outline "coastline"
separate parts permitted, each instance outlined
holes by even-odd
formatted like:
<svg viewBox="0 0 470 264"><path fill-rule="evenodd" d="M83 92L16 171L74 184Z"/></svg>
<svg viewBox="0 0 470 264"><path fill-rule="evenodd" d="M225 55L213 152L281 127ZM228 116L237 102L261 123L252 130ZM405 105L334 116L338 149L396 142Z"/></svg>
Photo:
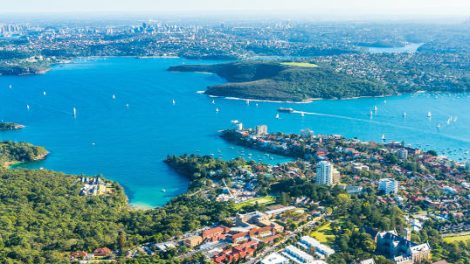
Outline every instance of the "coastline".
<svg viewBox="0 0 470 264"><path fill-rule="evenodd" d="M21 164L22 164L22 162L16 161L11 161L7 162L4 162L2 165L3 168L6 169L13 169L13 167L17 166Z"/></svg>
<svg viewBox="0 0 470 264"><path fill-rule="evenodd" d="M207 95L206 91L198 91L195 93L200 94L204 94L211 98L220 98L228 100L235 100L244 101L257 102L278 103L301 104L307 104L312 103L316 101L325 101L332 100L330 101L353 100L371 98L383 98L403 95L403 93L399 93L387 95L373 96L360 96L356 97L338 98L309 98L303 101L280 100L275 100L255 99L245 98L226 96L220 96L208 94ZM426 93L426 91L418 91L421 93ZM415 94L413 93L408 93L411 94ZM419 92L414 92L417 93Z"/></svg>
<svg viewBox="0 0 470 264"><path fill-rule="evenodd" d="M154 209L156 207L153 207L149 205L141 203L132 203L128 202L128 205L129 209L134 210L141 211L145 211ZM126 196L127 198L127 195Z"/></svg>
<svg viewBox="0 0 470 264"><path fill-rule="evenodd" d="M14 167L19 166L19 165L33 162L45 160L49 154L49 152L46 153L33 158L32 160L25 162L27 161L8 161L3 163L2 166L3 168L8 169L14 169Z"/></svg>

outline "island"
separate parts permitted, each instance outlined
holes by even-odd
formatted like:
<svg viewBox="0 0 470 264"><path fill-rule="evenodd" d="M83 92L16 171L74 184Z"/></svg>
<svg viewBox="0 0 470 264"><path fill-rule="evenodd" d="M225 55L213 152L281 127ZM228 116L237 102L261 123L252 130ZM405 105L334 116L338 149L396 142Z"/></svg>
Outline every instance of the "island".
<svg viewBox="0 0 470 264"><path fill-rule="evenodd" d="M208 87L205 93L214 96L233 97L247 99L282 101L309 101L322 98L333 99L349 98L367 96L381 96L395 94L395 90L378 82L370 80L357 78L353 78L347 74L339 73L328 67L320 67L312 63L307 62L247 61L236 62L212 65L183 65L170 67L168 71L193 72L206 72L215 73L229 82Z"/></svg>
<svg viewBox="0 0 470 264"><path fill-rule="evenodd" d="M9 122L0 122L0 131L17 130L24 128L26 126L17 123Z"/></svg>

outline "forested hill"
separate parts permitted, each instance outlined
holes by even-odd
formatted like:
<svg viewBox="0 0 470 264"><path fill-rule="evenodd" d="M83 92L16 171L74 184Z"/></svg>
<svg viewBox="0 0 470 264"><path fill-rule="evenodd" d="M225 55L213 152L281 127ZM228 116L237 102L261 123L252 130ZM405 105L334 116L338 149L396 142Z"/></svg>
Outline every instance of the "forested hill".
<svg viewBox="0 0 470 264"><path fill-rule="evenodd" d="M208 87L206 93L210 95L242 98L247 99L275 100L284 101L303 101L315 98L346 98L364 96L376 96L389 95L395 93L396 91L377 82L363 79L354 78L346 74L338 73L326 67L317 67L316 65L307 63L289 63L273 62L250 61L246 62L236 62L223 64L209 65L185 65L170 67L168 71L193 72L209 72L214 73L227 80L228 83Z"/></svg>
<svg viewBox="0 0 470 264"><path fill-rule="evenodd" d="M106 246L117 249L117 239L119 231L123 229L123 225L118 223L123 213L127 211L127 202L123 191L118 185L114 185L114 191L112 195L96 196L79 196L81 185L78 177L70 176L55 172L43 170L14 170L0 169L0 263L66 263L69 257L69 251L80 250L92 250L98 247Z"/></svg>
<svg viewBox="0 0 470 264"><path fill-rule="evenodd" d="M43 159L49 152L44 148L39 146L35 146L29 143L19 143L7 141L0 141L0 166L7 166L14 163L21 162L29 162Z"/></svg>
<svg viewBox="0 0 470 264"><path fill-rule="evenodd" d="M175 198L164 207L147 210L134 210L129 207L123 188L117 183L104 180L108 190L103 194L93 195L81 195L84 185L80 177L47 170L8 169L0 167L0 263L16 264L29 263L70 263L71 252L78 251L92 252L97 248L107 247L113 250L114 257L125 262L125 257L120 255L146 242L166 241L189 231L221 221L232 214L229 204L206 200L196 195L189 197L184 194ZM2 142L0 146L0 161L20 160L30 160L37 156L35 146L25 143ZM148 256L149 260L145 263L182 263L173 260L171 255ZM184 263L195 263L191 259ZM144 263L138 261L130 263Z"/></svg>

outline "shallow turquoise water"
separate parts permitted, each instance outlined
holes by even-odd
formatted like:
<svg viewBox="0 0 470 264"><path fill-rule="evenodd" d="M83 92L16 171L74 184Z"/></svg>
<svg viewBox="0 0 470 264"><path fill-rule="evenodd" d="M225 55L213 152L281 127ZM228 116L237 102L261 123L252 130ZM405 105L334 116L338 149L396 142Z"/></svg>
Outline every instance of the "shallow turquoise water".
<svg viewBox="0 0 470 264"><path fill-rule="evenodd" d="M318 133L343 135L362 139L379 141L384 133L388 140L404 141L415 146L435 149L456 159L467 157L466 151L470 150L470 97L465 94L423 94L339 101L333 100L318 101L308 104L295 104L239 101L216 98L214 105L211 97L196 93L209 85L222 82L220 78L210 74L166 72L168 66L186 63L212 63L179 59L154 59L109 58L105 59L81 59L72 64L58 66L46 74L37 76L0 77L0 120L20 122L28 127L20 131L1 133L0 138L21 141L26 141L45 146L52 152L47 160L27 165L32 168L44 167L69 173L102 174L108 178L119 181L125 188L131 202L136 205L158 206L187 189L187 180L170 170L162 161L169 154L197 153L202 154L213 154L227 159L252 153L252 159L270 162L281 162L287 160L278 156L273 161L261 153L232 146L219 139L217 131L231 126L230 121L236 119L251 127L260 124L267 124L270 131L297 132L307 127ZM277 107L291 107L308 113L303 117L299 114L282 114L280 119L274 119ZM369 112L375 105L378 109L371 119ZM458 117L456 122L446 123L450 116ZM77 108L77 118L73 119L72 108ZM432 119L425 118L429 110L433 113ZM402 117L402 112L407 112L407 118Z"/></svg>

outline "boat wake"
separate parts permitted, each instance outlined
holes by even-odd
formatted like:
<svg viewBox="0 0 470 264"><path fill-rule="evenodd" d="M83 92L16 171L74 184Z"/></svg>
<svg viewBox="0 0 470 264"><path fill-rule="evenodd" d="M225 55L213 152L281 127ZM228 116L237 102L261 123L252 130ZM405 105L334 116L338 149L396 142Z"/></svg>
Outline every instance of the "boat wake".
<svg viewBox="0 0 470 264"><path fill-rule="evenodd" d="M321 113L314 112L310 112L294 110L292 113L295 114L299 114L304 116L309 115L330 118L341 119L346 120L366 123L373 124L390 127L402 129L419 133L438 135L450 139L467 143L470 143L470 139L462 138L443 134L434 130L432 131L424 131L420 129L396 124L382 122L369 119L364 119L346 116L340 115Z"/></svg>

